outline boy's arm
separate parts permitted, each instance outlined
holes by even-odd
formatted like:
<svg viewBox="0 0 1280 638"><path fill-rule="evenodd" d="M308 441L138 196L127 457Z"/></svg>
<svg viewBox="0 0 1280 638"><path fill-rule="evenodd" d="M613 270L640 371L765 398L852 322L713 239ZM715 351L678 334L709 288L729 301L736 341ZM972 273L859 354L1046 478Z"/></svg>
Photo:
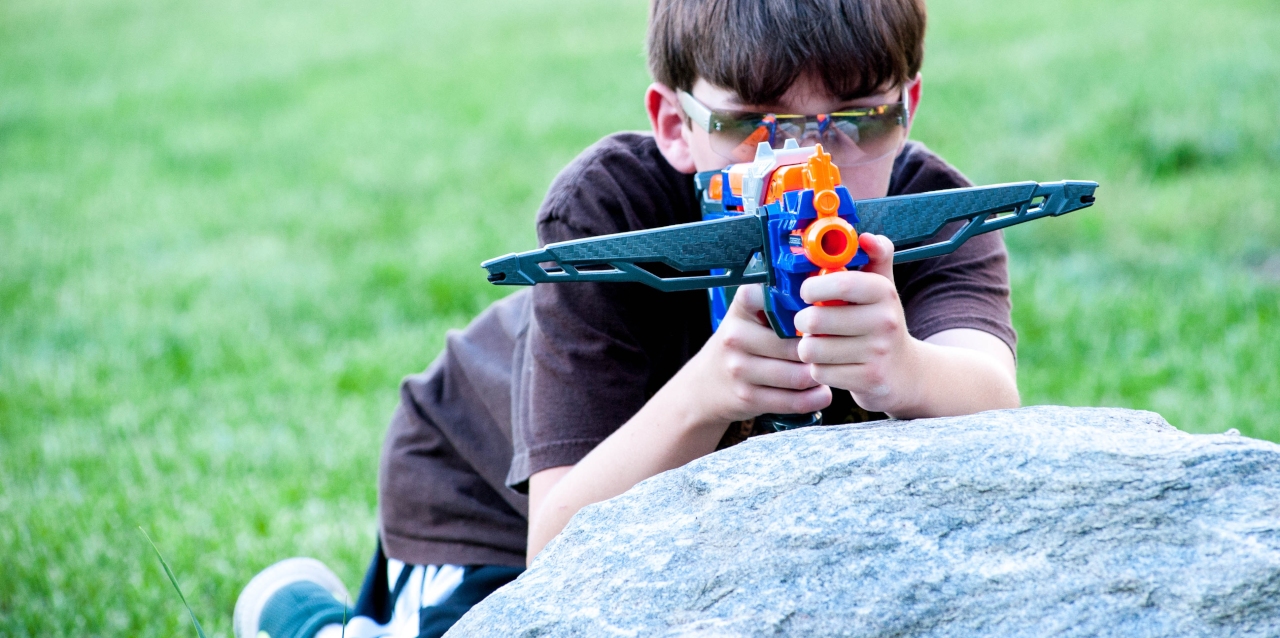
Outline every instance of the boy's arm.
<svg viewBox="0 0 1280 638"><path fill-rule="evenodd" d="M821 409L831 402L830 388L815 382L797 353L798 340L779 340L763 316L763 294L759 286L741 287L724 322L702 349L643 406L640 411L572 467L554 467L534 474L529 481L530 506L528 554L529 561L561 530L581 507L617 496L644 479L685 464L713 451L730 423L766 413L802 413Z"/></svg>
<svg viewBox="0 0 1280 638"><path fill-rule="evenodd" d="M778 340L763 317L763 295L759 286L741 287L724 322L704 347L632 418L574 466L554 467L534 474L530 479L529 562L558 534L581 507L617 496L643 480L713 452L729 423L765 413L801 413L821 409L830 402L830 385L848 389L862 407L908 418L961 414L1019 405L1012 353L1003 341L982 331L969 329L946 330L921 341L909 336L892 276L893 245L883 238L864 234L863 246L872 260L863 270L809 279L801 291L807 302L841 300L853 305L808 308L797 315L797 327L810 336L797 340Z"/></svg>
<svg viewBox="0 0 1280 638"><path fill-rule="evenodd" d="M861 270L810 278L802 285L801 294L807 303L841 301L849 305L811 306L796 315L796 328L809 336L802 339L797 349L816 381L849 390L859 405L868 410L884 412L896 418L920 418L969 414L983 410L1018 407L1019 403L1012 352L999 338L977 330L946 330L922 341L909 336L893 276L893 244L881 236L862 234L859 242L872 261Z"/></svg>

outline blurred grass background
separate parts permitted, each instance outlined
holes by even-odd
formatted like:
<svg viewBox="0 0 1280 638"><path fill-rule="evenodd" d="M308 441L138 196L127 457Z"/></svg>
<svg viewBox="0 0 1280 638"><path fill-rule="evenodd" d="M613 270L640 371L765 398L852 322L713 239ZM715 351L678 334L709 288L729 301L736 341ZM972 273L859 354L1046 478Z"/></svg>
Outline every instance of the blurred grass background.
<svg viewBox="0 0 1280 638"><path fill-rule="evenodd" d="M230 611L240 587L261 567L290 555L316 555L356 587L374 542L377 455L401 376L423 369L441 348L443 335L507 290L487 286L478 261L535 244L531 218L550 179L580 150L607 132L646 127L640 96L648 81L642 53L646 3L603 0L421 2L66 0L0 2L0 556L0 636L190 636L182 607L135 527L144 525L166 555L210 635L230 636ZM1271 1L1169 2L937 0L931 2L924 102L914 134L979 182L1076 178L1102 182L1096 208L1009 231L1023 401L1154 409L1185 431L1215 432L1234 427L1251 436L1280 440L1280 19Z"/></svg>

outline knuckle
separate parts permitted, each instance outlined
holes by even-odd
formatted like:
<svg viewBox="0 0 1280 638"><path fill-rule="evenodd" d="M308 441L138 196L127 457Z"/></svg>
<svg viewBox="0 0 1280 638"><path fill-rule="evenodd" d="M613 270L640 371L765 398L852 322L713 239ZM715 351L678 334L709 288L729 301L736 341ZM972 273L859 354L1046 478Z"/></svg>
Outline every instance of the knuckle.
<svg viewBox="0 0 1280 638"><path fill-rule="evenodd" d="M840 280L837 290L840 297L846 300L853 298L855 296L859 284L857 279L852 277L843 277Z"/></svg>
<svg viewBox="0 0 1280 638"><path fill-rule="evenodd" d="M884 357L890 354L891 350L890 345L884 340L877 340L870 345L870 353L875 357Z"/></svg>
<svg viewBox="0 0 1280 638"><path fill-rule="evenodd" d="M743 338L740 330L734 326L730 325L728 326L722 326L722 334L721 343L726 349L733 350L741 350Z"/></svg>
<svg viewBox="0 0 1280 638"><path fill-rule="evenodd" d="M726 363L726 371L731 379L737 380L741 380L746 376L747 368L745 361L740 357L729 357Z"/></svg>
<svg viewBox="0 0 1280 638"><path fill-rule="evenodd" d="M812 376L808 373L807 366L795 366L789 376L789 388L800 390L810 387L812 383Z"/></svg>
<svg viewBox="0 0 1280 638"><path fill-rule="evenodd" d="M879 366L871 365L866 365L861 373L860 377L861 385L865 388L878 388L884 385L886 380L884 373Z"/></svg>
<svg viewBox="0 0 1280 638"><path fill-rule="evenodd" d="M804 328L800 328L799 323L796 328L808 335L812 335L821 334L824 326L822 307L813 306L810 310L806 316L805 314Z"/></svg>
<svg viewBox="0 0 1280 638"><path fill-rule="evenodd" d="M752 315L763 307L763 292L759 285L742 286L735 295L734 303L747 312L747 314Z"/></svg>

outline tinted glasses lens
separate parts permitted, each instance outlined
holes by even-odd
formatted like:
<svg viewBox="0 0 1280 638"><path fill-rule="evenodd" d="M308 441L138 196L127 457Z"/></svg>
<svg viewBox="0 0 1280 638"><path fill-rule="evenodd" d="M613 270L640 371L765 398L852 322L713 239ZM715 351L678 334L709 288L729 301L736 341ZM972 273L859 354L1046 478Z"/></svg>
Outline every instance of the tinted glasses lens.
<svg viewBox="0 0 1280 638"><path fill-rule="evenodd" d="M796 139L803 146L821 142L839 166L851 166L875 161L896 152L906 137L905 108L901 103L869 109L832 114L828 116L781 116L754 114L712 114L710 140L713 151L734 162L751 162L754 158L759 142L769 142L773 148L782 148L788 139Z"/></svg>
<svg viewBox="0 0 1280 638"><path fill-rule="evenodd" d="M903 104L893 104L866 111L833 114L820 139L826 149L830 149L835 163L842 166L854 166L878 160L897 152L906 138L906 113Z"/></svg>
<svg viewBox="0 0 1280 638"><path fill-rule="evenodd" d="M736 163L753 161L757 147L760 142L773 142L776 130L776 122L775 117L757 114L725 115L714 113L711 119L710 141L713 151Z"/></svg>

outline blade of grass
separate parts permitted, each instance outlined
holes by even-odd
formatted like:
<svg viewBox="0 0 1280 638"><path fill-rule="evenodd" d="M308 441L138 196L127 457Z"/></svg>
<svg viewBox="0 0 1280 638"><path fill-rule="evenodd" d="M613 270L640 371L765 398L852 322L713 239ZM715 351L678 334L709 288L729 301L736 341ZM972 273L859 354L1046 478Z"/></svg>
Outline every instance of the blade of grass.
<svg viewBox="0 0 1280 638"><path fill-rule="evenodd" d="M186 600L184 595L179 586L173 573L158 548L143 528L139 526L139 530L151 545L165 572L174 588L180 597L189 614L197 632L199 638L207 638L202 629L192 609Z"/></svg>

